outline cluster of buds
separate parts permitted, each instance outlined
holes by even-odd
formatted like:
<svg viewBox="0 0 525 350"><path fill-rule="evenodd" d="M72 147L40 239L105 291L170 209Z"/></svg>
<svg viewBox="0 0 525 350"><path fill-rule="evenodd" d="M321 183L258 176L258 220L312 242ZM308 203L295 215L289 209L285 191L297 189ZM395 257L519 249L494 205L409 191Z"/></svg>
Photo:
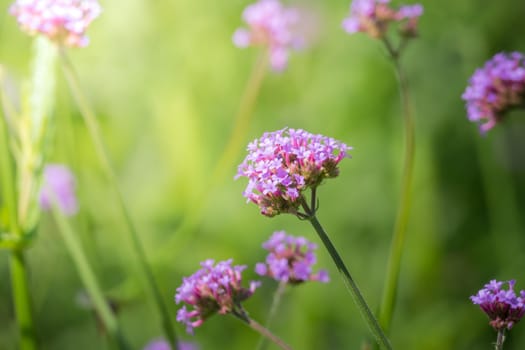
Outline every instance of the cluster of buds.
<svg viewBox="0 0 525 350"><path fill-rule="evenodd" d="M481 132L486 132L494 127L503 117L506 112L513 108L519 107L524 105L525 90L525 56L517 51L509 54L503 53L497 54L481 68L477 69L469 81L469 84L462 96L466 103L468 117L470 121L479 122L483 122L480 127Z"/></svg>
<svg viewBox="0 0 525 350"><path fill-rule="evenodd" d="M290 129L286 128L273 132L268 132L248 145L248 154L244 160L239 166L236 178L247 177L249 181L243 194L247 199L260 207L262 214L271 217L283 213L289 213L297 215L301 200L302 192L308 189L314 189L321 184L324 179L337 177L339 173L338 163L347 156L347 152L352 148L339 141L322 135L315 135L300 129Z"/></svg>
<svg viewBox="0 0 525 350"><path fill-rule="evenodd" d="M214 260L209 259L201 263L202 268L189 277L183 279L183 284L176 290L175 301L178 304L183 302L194 308L189 312L185 305L177 312L177 321L185 324L187 328L188 333L192 333L194 328L202 325L205 320L216 313L222 314L226 314L240 311L240 303L251 296L260 283L255 281L250 282L249 288L242 287L242 271L247 267L242 265L232 266L232 259L219 262L215 265Z"/></svg>
<svg viewBox="0 0 525 350"><path fill-rule="evenodd" d="M242 17L247 24L249 29L240 28L233 34L233 41L236 46L243 48L250 46L262 46L268 48L271 67L276 71L281 71L285 69L287 65L289 57L289 51L292 49L300 49L304 44L304 39L298 33L297 28L300 17L297 9L284 7L278 0L260 0L256 3L248 6L244 11Z"/></svg>
<svg viewBox="0 0 525 350"><path fill-rule="evenodd" d="M10 13L17 18L17 20L22 29L31 35L40 34L61 45L72 47L83 47L87 45L89 41L85 33L90 24L101 12L101 8L97 0L18 0L10 7Z"/></svg>
<svg viewBox="0 0 525 350"><path fill-rule="evenodd" d="M316 262L316 256L314 252L317 248L316 244L309 242L305 237L295 237L287 234L283 231L277 231L272 235L268 241L264 242L262 246L269 252L265 263L258 263L255 269L257 273L262 276L268 276L278 281L288 283L294 285L307 281L312 281L329 282L328 274L324 269L316 273L312 273L312 267Z"/></svg>
<svg viewBox="0 0 525 350"><path fill-rule="evenodd" d="M471 296L470 298L474 304L479 305L482 310L489 316L490 320L489 324L497 331L506 329L510 330L525 314L525 291L521 290L517 297L513 289L516 282L513 280L507 282L492 280L479 291L477 295ZM508 291L501 288L506 282L508 284Z"/></svg>
<svg viewBox="0 0 525 350"><path fill-rule="evenodd" d="M404 37L409 38L417 36L417 29L419 18L423 12L423 8L420 4L400 6L397 10L389 6L390 0L354 0L350 7L350 14L343 22L343 28L350 34L359 32L363 32L375 38L381 38L385 36L391 22L400 23L399 32Z"/></svg>
<svg viewBox="0 0 525 350"><path fill-rule="evenodd" d="M50 210L52 206L54 200L64 215L70 216L76 214L78 210L78 205L75 193L76 182L73 174L66 165L59 164L49 164L45 166L43 174L43 181L39 196L39 203L42 210Z"/></svg>

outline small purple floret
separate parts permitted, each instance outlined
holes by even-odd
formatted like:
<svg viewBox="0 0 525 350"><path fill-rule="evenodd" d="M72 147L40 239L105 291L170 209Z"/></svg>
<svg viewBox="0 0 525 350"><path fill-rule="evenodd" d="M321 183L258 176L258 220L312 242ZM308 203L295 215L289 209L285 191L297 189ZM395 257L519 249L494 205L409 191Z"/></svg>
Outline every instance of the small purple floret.
<svg viewBox="0 0 525 350"><path fill-rule="evenodd" d="M167 341L161 338L152 341L147 344L143 349L144 350L172 350L172 348ZM179 341L177 344L178 350L198 350L199 348L196 344L189 342Z"/></svg>
<svg viewBox="0 0 525 350"><path fill-rule="evenodd" d="M525 291L521 291L518 297L514 291L515 280L503 282L492 280L487 284L475 295L470 297L471 301L478 306L489 316L490 320L489 324L497 331L504 329L510 330L521 319L525 313ZM504 284L508 284L508 290L501 289Z"/></svg>
<svg viewBox="0 0 525 350"><path fill-rule="evenodd" d="M413 37L417 35L417 27L419 18L423 13L423 6L419 4L402 6L397 10L389 6L390 0L355 0L351 3L349 16L343 20L343 29L350 34L363 32L375 38L381 38L386 34L389 24L393 22L398 22L402 23L400 29L401 35L408 37Z"/></svg>
<svg viewBox="0 0 525 350"><path fill-rule="evenodd" d="M10 8L9 13L16 17L19 24L24 31L31 35L40 34L62 45L73 47L83 47L88 45L89 41L85 33L90 24L101 12L101 8L97 0L17 0Z"/></svg>
<svg viewBox="0 0 525 350"><path fill-rule="evenodd" d="M245 48L251 46L264 46L268 48L271 67L276 71L281 71L285 69L288 63L289 53L290 49L300 49L304 44L304 39L295 29L297 26L300 18L298 10L284 6L277 0L261 0L245 8L242 17L250 29L241 28L236 31L233 36L233 41L235 45L241 48Z"/></svg>
<svg viewBox="0 0 525 350"><path fill-rule="evenodd" d="M287 235L285 231L277 231L262 245L269 253L265 263L258 263L255 269L256 273L262 276L268 276L278 281L285 282L291 284L299 284L306 281L312 281L329 282L328 271L322 270L316 273L312 273L312 267L316 262L316 256L314 252L317 248L315 244L310 242L303 237L296 237L291 235Z"/></svg>
<svg viewBox="0 0 525 350"><path fill-rule="evenodd" d="M524 103L525 89L525 56L517 51L512 53L498 53L481 68L477 69L469 81L469 84L462 96L466 103L467 114L470 121L481 123L480 129L483 134L491 129L501 121L505 113L512 108L523 107Z"/></svg>
<svg viewBox="0 0 525 350"><path fill-rule="evenodd" d="M232 312L237 305L251 296L260 283L255 281L251 281L249 288L242 287L242 278L241 273L247 266L232 266L232 259L219 262L215 265L214 260L209 259L201 263L202 268L189 277L183 278L183 283L177 290L174 301L178 304L182 302L193 308L189 311L185 305L177 312L177 321L185 324L187 328L188 333L193 333L193 328L200 326L209 317L216 313L225 314Z"/></svg>
<svg viewBox="0 0 525 350"><path fill-rule="evenodd" d="M320 135L315 135L300 129L286 129L265 133L262 137L251 142L247 147L248 153L242 164L238 166L238 172L235 178L247 177L249 181L243 194L247 199L260 207L262 214L270 217L283 213L289 213L296 214L300 203L300 198L303 191L309 188L313 189L320 185L324 179L337 177L339 173L338 163L347 156L347 152L352 148L334 139Z"/></svg>
<svg viewBox="0 0 525 350"><path fill-rule="evenodd" d="M78 205L75 193L76 182L74 176L67 166L60 164L49 164L44 168L43 183L39 195L39 201L40 207L44 210L50 210L52 206L52 201L56 200L59 207L65 215L70 216L76 214L78 210Z"/></svg>

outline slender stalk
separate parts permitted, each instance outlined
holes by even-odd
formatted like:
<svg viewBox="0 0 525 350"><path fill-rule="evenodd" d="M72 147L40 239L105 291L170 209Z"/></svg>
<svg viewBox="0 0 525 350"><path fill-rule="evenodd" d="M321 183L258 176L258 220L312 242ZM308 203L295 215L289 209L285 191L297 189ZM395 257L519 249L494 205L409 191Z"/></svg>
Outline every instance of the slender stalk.
<svg viewBox="0 0 525 350"><path fill-rule="evenodd" d="M284 350L292 350L292 348L279 338L272 333L266 328L261 325L249 317L244 310L237 310L231 311L233 315L245 323L250 327Z"/></svg>
<svg viewBox="0 0 525 350"><path fill-rule="evenodd" d="M505 340L505 330L504 328L498 330L497 339L495 346L495 350L502 350L503 348L503 344Z"/></svg>
<svg viewBox="0 0 525 350"><path fill-rule="evenodd" d="M11 285L14 302L14 306L19 334L19 348L22 350L32 350L37 349L37 342L32 315L31 306L32 305L29 291L27 267L24 257L24 253L21 247L14 246L10 253L10 265ZM19 224L17 212L15 185L12 160L9 151L9 144L6 120L3 115L0 118L0 169L2 180L1 184L3 197L3 201L9 220L9 225L10 235L17 238L16 246L22 238ZM0 91L2 103L5 107L5 96L2 85ZM0 70L0 85L2 82L2 73Z"/></svg>
<svg viewBox="0 0 525 350"><path fill-rule="evenodd" d="M73 261L90 299L108 334L117 342L119 349L130 349L122 335L118 322L110 308L105 298L89 262L80 243L76 233L73 229L57 204L56 200L53 200L52 207L53 215L58 226L67 250Z"/></svg>
<svg viewBox="0 0 525 350"><path fill-rule="evenodd" d="M28 283L27 270L27 266L25 260L23 250L12 250L10 256L10 266L11 278L15 312L18 325L20 340L19 346L21 350L32 350L37 349L36 333L33 322L31 308L31 301Z"/></svg>
<svg viewBox="0 0 525 350"><path fill-rule="evenodd" d="M379 323L361 293L356 283L351 276L349 271L343 261L341 257L322 226L315 215L315 208L310 208L307 204L305 199L301 196L303 210L304 210L306 214L305 218L309 220L315 230L331 256L346 286L363 317L367 323L375 338L380 347L386 349L392 349L392 347L389 340L383 331Z"/></svg>
<svg viewBox="0 0 525 350"><path fill-rule="evenodd" d="M268 329L270 325L274 318L281 301L283 295L286 289L287 282L281 281L278 286L275 292L273 297L271 306L264 327ZM264 350L267 346L266 337L261 337L256 348L258 350Z"/></svg>
<svg viewBox="0 0 525 350"><path fill-rule="evenodd" d="M166 336L172 346L177 350L177 338L168 310L152 271L147 260L145 252L140 240L138 232L132 220L123 195L118 183L118 181L102 138L100 128L94 113L81 88L76 74L74 69L66 54L65 50L61 47L60 54L62 66L66 79L83 117L105 174L112 185L117 197L118 204L122 212L127 227L127 231L142 272L152 293L157 307L162 319L163 328Z"/></svg>
<svg viewBox="0 0 525 350"><path fill-rule="evenodd" d="M411 205L411 191L412 187L415 149L415 130L411 107L407 80L399 61L399 50L394 50L388 40L384 38L384 42L394 64L400 87L401 102L405 133L405 149L400 198L387 267L387 274L379 314L379 320L384 330L389 331L395 305L402 256L409 218Z"/></svg>

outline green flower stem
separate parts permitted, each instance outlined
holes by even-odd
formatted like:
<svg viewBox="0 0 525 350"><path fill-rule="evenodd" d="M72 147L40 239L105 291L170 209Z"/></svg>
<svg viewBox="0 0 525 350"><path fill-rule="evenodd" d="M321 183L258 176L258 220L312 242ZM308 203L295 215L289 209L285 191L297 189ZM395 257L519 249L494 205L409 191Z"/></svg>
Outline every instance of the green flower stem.
<svg viewBox="0 0 525 350"><path fill-rule="evenodd" d="M385 349L392 349L392 347L389 340L383 331L379 323L366 302L359 289L356 283L351 276L341 257L325 231L318 220L315 214L315 208L310 208L307 204L305 198L301 197L303 210L305 211L305 218L310 221L310 222L328 251L334 262L346 286L363 317L367 323L378 344Z"/></svg>
<svg viewBox="0 0 525 350"><path fill-rule="evenodd" d="M279 338L272 333L266 328L250 318L242 308L239 310L233 310L231 315L233 315L266 338L271 341L282 349L285 350L292 350L292 348Z"/></svg>
<svg viewBox="0 0 525 350"><path fill-rule="evenodd" d="M503 344L505 340L505 328L498 330L497 339L495 346L495 350L502 350L503 348Z"/></svg>
<svg viewBox="0 0 525 350"><path fill-rule="evenodd" d="M27 269L22 248L14 246L10 253L10 267L11 285L14 302L14 306L19 333L19 348L22 350L32 350L37 349L36 333L34 327L31 308L31 301L28 283ZM16 237L15 245L19 245L19 238L21 241L21 234L18 221L12 159L9 152L8 130L5 118L2 114L0 117L0 168L2 180L1 181L3 200L2 204L7 212L10 236ZM2 72L0 66L0 92L3 109L7 108L6 103L6 97L2 85L3 81Z"/></svg>
<svg viewBox="0 0 525 350"><path fill-rule="evenodd" d="M27 266L24 258L24 254L22 250L15 249L11 251L10 260L10 269L15 312L18 325L20 339L19 348L22 350L32 350L37 349L36 333L34 327L31 309L31 301L28 283L27 272Z"/></svg>
<svg viewBox="0 0 525 350"><path fill-rule="evenodd" d="M384 39L384 42L394 64L400 87L401 102L404 121L405 135L405 149L403 170L402 177L401 194L393 235L387 267L387 274L379 314L379 320L384 330L389 331L395 304L402 256L409 218L411 203L411 194L414 164L415 146L415 132L414 121L411 108L409 92L407 80L399 61L399 50L394 50L388 40Z"/></svg>
<svg viewBox="0 0 525 350"><path fill-rule="evenodd" d="M266 320L265 327L268 329L270 325L274 318L283 296L287 286L287 282L281 281L278 286L274 294L271 306ZM261 350L265 349L267 344L265 337L261 337L259 341L256 349Z"/></svg>
<svg viewBox="0 0 525 350"><path fill-rule="evenodd" d="M123 337L117 320L110 308L106 300L80 243L76 233L73 229L57 204L53 199L52 208L52 212L69 254L73 261L84 286L92 303L106 330L113 340L117 342L119 349L130 349Z"/></svg>
<svg viewBox="0 0 525 350"><path fill-rule="evenodd" d="M177 350L177 337L166 305L152 271L148 263L145 252L140 240L138 232L132 220L119 185L109 157L102 139L100 129L96 117L83 93L74 69L68 58L64 48L60 48L60 54L62 66L66 79L83 117L95 147L96 152L100 160L103 170L113 187L121 210L123 214L129 235L142 272L152 293L157 307L162 319L163 328L166 336L172 346Z"/></svg>
<svg viewBox="0 0 525 350"><path fill-rule="evenodd" d="M248 81L235 118L233 130L228 140L229 141L217 163L211 177L212 181L218 181L223 177L225 172L229 169L239 151L246 142L245 138L253 115L253 110L263 81L267 70L268 62L268 51L264 50L255 63Z"/></svg>

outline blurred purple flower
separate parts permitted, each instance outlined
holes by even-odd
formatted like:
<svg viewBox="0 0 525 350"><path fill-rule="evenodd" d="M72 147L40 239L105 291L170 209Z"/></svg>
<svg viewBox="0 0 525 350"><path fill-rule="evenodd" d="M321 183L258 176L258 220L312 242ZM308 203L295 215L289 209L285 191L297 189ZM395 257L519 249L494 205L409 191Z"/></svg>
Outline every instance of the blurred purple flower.
<svg viewBox="0 0 525 350"><path fill-rule="evenodd" d="M277 0L259 0L259 1L247 7L243 13L243 19L248 24L249 29L241 28L235 31L233 37L233 41L236 46L243 48L250 46L265 46L269 49L270 63L272 68L276 71L281 71L285 69L288 63L289 53L290 49L300 49L304 44L304 39L296 30L300 18L298 9L285 7Z"/></svg>
<svg viewBox="0 0 525 350"><path fill-rule="evenodd" d="M505 328L510 329L522 318L525 313L525 291L521 290L517 297L514 290L515 280L503 282L492 280L487 284L475 295L470 297L471 301L478 306L489 316L490 320L489 324L497 331L501 330ZM506 282L508 285L508 291L501 288Z"/></svg>
<svg viewBox="0 0 525 350"><path fill-rule="evenodd" d="M494 127L497 123L501 121L505 113L512 108L524 106L525 88L525 56L517 51L509 54L505 53L498 53L490 60L485 63L484 67L477 69L469 81L469 84L462 96L466 103L467 112L469 120L476 122L484 122L479 126L482 133L486 132Z"/></svg>
<svg viewBox="0 0 525 350"><path fill-rule="evenodd" d="M316 262L316 256L314 252L317 248L316 244L309 242L305 237L295 237L291 235L287 235L285 231L275 231L268 241L264 242L262 246L269 252L265 263L258 263L255 269L257 273L262 276L268 276L278 281L286 282L290 284L299 284L306 281L318 281L326 283L330 280L327 271L321 270L317 273L312 273L312 267Z"/></svg>
<svg viewBox="0 0 525 350"><path fill-rule="evenodd" d="M17 0L10 8L9 13L16 17L19 24L23 30L31 35L41 34L62 45L73 47L83 47L87 45L89 41L85 33L89 25L101 12L101 8L97 0Z"/></svg>
<svg viewBox="0 0 525 350"><path fill-rule="evenodd" d="M56 200L59 207L63 213L68 216L76 214L78 210L78 205L75 193L76 182L73 174L67 166L60 164L47 164L44 169L42 186L39 195L39 204L43 210L50 210L54 199Z"/></svg>
<svg viewBox="0 0 525 350"><path fill-rule="evenodd" d="M238 168L238 172L235 178L246 177L250 180L243 194L247 199L260 207L262 214L270 217L283 213L297 214L297 210L301 204L300 200L303 191L309 188L314 189L326 178L333 178L339 175L338 163L347 156L347 151L352 149L345 144L334 139L320 135L315 135L300 129L291 129L285 128L277 131L264 133L262 137L251 142L247 148L248 154Z"/></svg>
<svg viewBox="0 0 525 350"><path fill-rule="evenodd" d="M143 350L172 350L172 349L167 341L163 339L157 339L150 342L145 346ZM177 345L178 345L178 350L198 350L199 348L196 344L189 342L187 342L179 341Z"/></svg>
<svg viewBox="0 0 525 350"><path fill-rule="evenodd" d="M184 323L187 327L188 333L192 333L194 328L200 326L209 317L218 312L220 314L227 314L237 309L241 302L249 298L261 283L254 281L250 282L249 288L245 288L241 286L242 280L241 272L247 267L242 265L232 266L232 259L231 259L214 264L214 260L209 259L201 263L202 268L189 277L183 278L183 283L177 290L174 301L178 304L182 302L190 305L194 308L188 312L185 305L177 312L177 321Z"/></svg>
<svg viewBox="0 0 525 350"><path fill-rule="evenodd" d="M380 38L385 35L391 22L401 22L400 33L406 37L412 37L417 36L417 26L419 17L423 14L423 6L419 4L402 6L397 10L389 6L390 0L355 0L351 3L349 16L343 22L343 27L345 31L351 34L359 32L363 32L375 38Z"/></svg>

